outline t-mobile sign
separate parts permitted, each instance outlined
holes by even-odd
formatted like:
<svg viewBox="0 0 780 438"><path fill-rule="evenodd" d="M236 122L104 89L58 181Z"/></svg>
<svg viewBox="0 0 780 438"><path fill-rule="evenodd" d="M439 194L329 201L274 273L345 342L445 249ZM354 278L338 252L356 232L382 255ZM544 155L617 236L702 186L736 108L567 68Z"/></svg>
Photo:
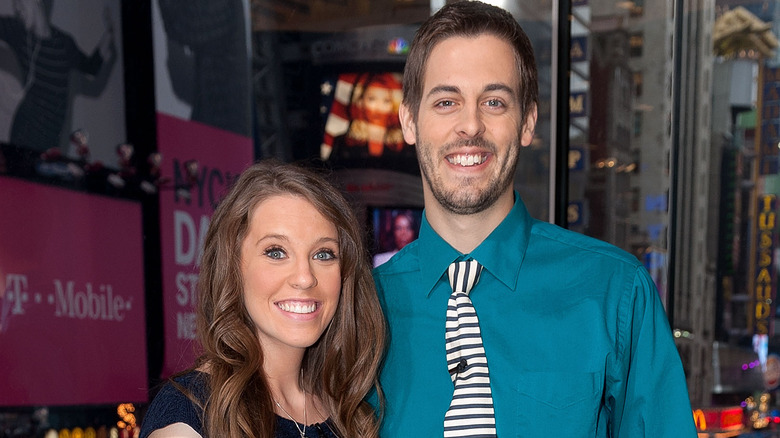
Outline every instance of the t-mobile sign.
<svg viewBox="0 0 780 438"><path fill-rule="evenodd" d="M0 285L0 389L0 406L100 404L147 400L147 369L141 209L140 203L78 192L0 176Z"/></svg>

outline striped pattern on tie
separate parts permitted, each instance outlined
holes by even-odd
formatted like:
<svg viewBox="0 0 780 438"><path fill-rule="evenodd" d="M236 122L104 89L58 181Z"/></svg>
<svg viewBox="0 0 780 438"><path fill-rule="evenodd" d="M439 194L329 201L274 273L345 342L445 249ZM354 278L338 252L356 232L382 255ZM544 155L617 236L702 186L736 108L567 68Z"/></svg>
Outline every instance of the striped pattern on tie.
<svg viewBox="0 0 780 438"><path fill-rule="evenodd" d="M444 419L444 437L496 437L495 418L486 356L483 345L477 315L468 294L473 286L478 281L482 266L475 260L455 262L449 266L448 275L453 291L448 304L445 332L447 363L449 371L455 387L452 401Z"/></svg>

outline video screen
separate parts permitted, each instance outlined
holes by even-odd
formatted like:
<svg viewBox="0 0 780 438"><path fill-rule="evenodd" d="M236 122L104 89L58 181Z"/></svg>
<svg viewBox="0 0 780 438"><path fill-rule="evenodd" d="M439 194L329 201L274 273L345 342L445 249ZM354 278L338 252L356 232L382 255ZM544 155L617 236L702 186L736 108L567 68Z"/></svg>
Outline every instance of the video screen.
<svg viewBox="0 0 780 438"><path fill-rule="evenodd" d="M323 81L323 107L328 110L320 152L320 158L338 169L346 168L350 169L373 168L392 170L414 174L419 173L414 146L407 144L404 140L398 115L398 109L402 101L401 73L393 72L355 72L351 73L341 73Z"/></svg>
<svg viewBox="0 0 780 438"><path fill-rule="evenodd" d="M421 208L407 208L375 207L369 209L369 216L373 232L374 247L372 252L374 268L386 262L401 249L411 242L417 239L423 212Z"/></svg>

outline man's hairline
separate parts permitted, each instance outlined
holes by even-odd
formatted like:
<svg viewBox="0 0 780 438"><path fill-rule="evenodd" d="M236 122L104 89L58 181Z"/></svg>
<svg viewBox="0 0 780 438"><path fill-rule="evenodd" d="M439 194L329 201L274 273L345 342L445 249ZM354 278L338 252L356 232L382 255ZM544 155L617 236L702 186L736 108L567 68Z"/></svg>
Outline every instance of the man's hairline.
<svg viewBox="0 0 780 438"><path fill-rule="evenodd" d="M520 69L522 62L522 56L518 53L517 49L507 37L501 35L493 29L483 29L476 33L472 34L460 32L446 36L440 39L429 48L427 55L423 60L421 67L419 100L416 103L411 101L409 106L405 104L405 94L403 95L401 104L410 110L414 107L416 109L412 114L412 121L416 124L418 120L420 108L425 97L424 92L425 76L427 72L429 58L436 47L445 41L455 38L475 39L485 35L490 35L508 44L512 50L515 66L515 70L518 76L518 86L520 86L523 79ZM516 97L522 107L522 100L520 97L520 89L516 90ZM531 102L527 112L530 112L532 107L538 105L538 102ZM529 114L522 114L524 119Z"/></svg>

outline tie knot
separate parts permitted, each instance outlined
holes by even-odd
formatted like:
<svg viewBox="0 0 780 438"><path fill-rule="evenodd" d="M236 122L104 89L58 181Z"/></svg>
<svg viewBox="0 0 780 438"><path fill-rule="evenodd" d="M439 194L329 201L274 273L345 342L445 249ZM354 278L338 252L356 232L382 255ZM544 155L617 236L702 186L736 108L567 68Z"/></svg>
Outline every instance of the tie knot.
<svg viewBox="0 0 780 438"><path fill-rule="evenodd" d="M448 269L448 275L450 283L454 292L461 292L468 294L477 282L479 278L482 269L482 265L475 260L468 260L456 261L451 264Z"/></svg>

